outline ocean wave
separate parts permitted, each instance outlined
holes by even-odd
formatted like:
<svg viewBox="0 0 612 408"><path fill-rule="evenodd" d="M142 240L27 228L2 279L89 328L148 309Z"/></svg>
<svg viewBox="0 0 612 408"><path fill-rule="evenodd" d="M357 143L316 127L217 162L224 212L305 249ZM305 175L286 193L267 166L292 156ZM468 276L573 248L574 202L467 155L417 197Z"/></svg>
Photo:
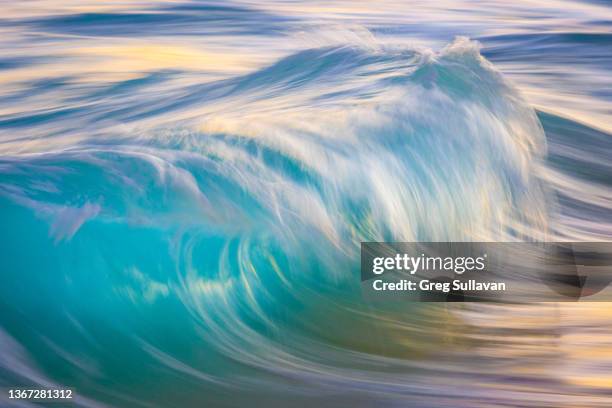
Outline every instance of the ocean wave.
<svg viewBox="0 0 612 408"><path fill-rule="evenodd" d="M114 112L118 122L155 117L155 122L145 126L114 126L109 134L52 139L24 151L22 140L4 141L0 195L5 282L3 286L4 324L24 318L17 337L30 339L27 348L47 367L63 365L60 379L88 390L87 376L99 377L110 385L91 394L124 405L130 394L155 405L148 380L143 379L139 390L126 389L134 375L147 367L180 391L195 382L206 390L208 400L223 404L225 394L240 390L234 405L253 395L266 399L301 398L314 388L333 401L337 388L362 396L365 405L384 392L389 402L403 401L408 393L423 403L440 392L470 403L466 394L432 382L437 376L458 379L463 368L428 365L428 376L413 377L410 373L427 369L413 358L440 355L444 341L464 324L443 310L415 306L407 315L404 304L366 304L360 295L357 263L359 242L373 240L531 240L548 236L553 198L541 179L547 146L537 113L480 53L478 44L461 37L441 51L396 47L349 45L303 50L249 74L182 88L168 88L158 100L126 99L109 110L89 109L84 113L70 113L69 121L100 122L100 116ZM3 365L8 381L34 381L21 365ZM532 394L509 396L526 402Z"/></svg>

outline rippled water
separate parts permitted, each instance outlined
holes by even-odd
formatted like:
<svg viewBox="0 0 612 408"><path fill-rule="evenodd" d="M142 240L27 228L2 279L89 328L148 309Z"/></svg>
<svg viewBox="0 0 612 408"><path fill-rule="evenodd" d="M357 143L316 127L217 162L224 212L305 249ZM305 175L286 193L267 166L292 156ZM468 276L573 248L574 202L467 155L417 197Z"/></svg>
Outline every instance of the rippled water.
<svg viewBox="0 0 612 408"><path fill-rule="evenodd" d="M521 305L433 305L364 301L359 286L359 242L370 240L552 240L607 241L612 237L612 76L612 10L606 1L423 2L156 2L60 3L45 0L3 4L0 29L0 378L2 388L73 387L77 406L157 407L196 406L612 407L612 317L605 303ZM20 406L1 394L2 406Z"/></svg>

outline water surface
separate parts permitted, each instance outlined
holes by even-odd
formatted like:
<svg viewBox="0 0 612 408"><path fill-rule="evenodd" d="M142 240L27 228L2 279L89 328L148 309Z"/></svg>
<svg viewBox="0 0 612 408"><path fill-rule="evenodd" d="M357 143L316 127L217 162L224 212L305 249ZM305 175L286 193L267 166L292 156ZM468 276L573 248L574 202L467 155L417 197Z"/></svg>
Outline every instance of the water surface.
<svg viewBox="0 0 612 408"><path fill-rule="evenodd" d="M148 407L203 406L237 407L267 404L271 406L532 407L608 407L612 405L612 317L605 303L522 305L432 305L363 301L359 285L359 242L379 240L608 241L612 235L611 137L612 85L612 10L605 1L573 1L307 2L61 2L44 0L5 4L0 22L0 266L0 383L3 388L71 387L75 390L77 406ZM2 394L3 405L22 407Z"/></svg>

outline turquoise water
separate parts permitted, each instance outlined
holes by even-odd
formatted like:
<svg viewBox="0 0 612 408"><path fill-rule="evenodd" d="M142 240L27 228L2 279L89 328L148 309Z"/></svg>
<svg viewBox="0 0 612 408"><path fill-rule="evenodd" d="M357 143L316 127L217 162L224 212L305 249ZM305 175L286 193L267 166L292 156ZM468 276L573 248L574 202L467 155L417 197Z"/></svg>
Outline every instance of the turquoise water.
<svg viewBox="0 0 612 408"><path fill-rule="evenodd" d="M227 406L577 407L611 406L612 362L608 343L612 318L606 304L566 305L432 305L365 301L358 282L360 241L471 240L609 240L611 236L610 115L612 108L610 9L605 2L552 1L546 4L478 2L403 3L181 2L74 4L40 1L30 5L8 5L0 21L0 272L0 384L6 388L73 388L76 406L148 407ZM24 406L2 394L2 406Z"/></svg>

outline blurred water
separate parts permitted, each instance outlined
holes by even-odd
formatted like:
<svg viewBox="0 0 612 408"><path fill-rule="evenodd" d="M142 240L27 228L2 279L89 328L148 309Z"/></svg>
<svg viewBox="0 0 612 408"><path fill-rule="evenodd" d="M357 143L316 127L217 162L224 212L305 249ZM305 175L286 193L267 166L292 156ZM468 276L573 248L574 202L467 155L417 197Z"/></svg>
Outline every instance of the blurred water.
<svg viewBox="0 0 612 408"><path fill-rule="evenodd" d="M605 1L424 2L155 2L61 3L45 0L4 3L0 26L0 265L0 384L4 387L73 387L79 406L247 406L268 404L272 406L557 407L608 407L612 405L612 319L607 304L477 305L369 304L360 297L358 264L360 240L609 240L612 234L611 142L612 78L612 10ZM2 394L2 405L19 406Z"/></svg>

